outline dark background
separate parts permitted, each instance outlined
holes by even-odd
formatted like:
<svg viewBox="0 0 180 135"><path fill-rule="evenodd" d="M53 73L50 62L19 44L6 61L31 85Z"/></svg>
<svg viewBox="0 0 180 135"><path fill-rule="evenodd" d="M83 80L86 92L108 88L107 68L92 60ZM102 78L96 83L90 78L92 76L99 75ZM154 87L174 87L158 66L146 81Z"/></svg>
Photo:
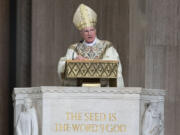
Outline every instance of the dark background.
<svg viewBox="0 0 180 135"><path fill-rule="evenodd" d="M79 32L74 28L72 21L73 15L77 7L81 3L86 4L95 10L98 15L98 20L97 29L99 38L108 40L112 42L119 53L123 69L124 80L127 87L141 87L167 90L167 94L165 104L165 135L180 135L180 117L180 43L180 0L0 0L0 135L13 135L13 114L12 93L14 87L26 87L48 85L59 85L59 81L57 73L57 64L60 57L64 55L69 45L80 40Z"/></svg>

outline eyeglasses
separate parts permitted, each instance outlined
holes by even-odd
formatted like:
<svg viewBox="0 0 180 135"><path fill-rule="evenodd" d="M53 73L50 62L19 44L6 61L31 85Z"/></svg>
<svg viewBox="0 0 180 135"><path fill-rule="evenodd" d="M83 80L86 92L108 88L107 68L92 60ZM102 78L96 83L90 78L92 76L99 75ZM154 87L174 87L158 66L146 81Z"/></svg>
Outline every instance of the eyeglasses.
<svg viewBox="0 0 180 135"><path fill-rule="evenodd" d="M83 33L88 33L96 31L95 30L93 27L92 29L82 30Z"/></svg>

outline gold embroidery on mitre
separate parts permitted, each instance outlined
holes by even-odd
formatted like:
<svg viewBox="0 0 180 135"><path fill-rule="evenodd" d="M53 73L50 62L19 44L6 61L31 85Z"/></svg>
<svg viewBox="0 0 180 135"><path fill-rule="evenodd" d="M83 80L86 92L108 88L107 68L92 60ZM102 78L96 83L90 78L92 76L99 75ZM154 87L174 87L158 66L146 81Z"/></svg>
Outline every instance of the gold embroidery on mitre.
<svg viewBox="0 0 180 135"><path fill-rule="evenodd" d="M73 18L73 22L74 24L78 30L82 30L83 28L90 27L95 27L97 22L97 14L93 11L95 10L93 10L89 7L83 4L80 4L75 13Z"/></svg>

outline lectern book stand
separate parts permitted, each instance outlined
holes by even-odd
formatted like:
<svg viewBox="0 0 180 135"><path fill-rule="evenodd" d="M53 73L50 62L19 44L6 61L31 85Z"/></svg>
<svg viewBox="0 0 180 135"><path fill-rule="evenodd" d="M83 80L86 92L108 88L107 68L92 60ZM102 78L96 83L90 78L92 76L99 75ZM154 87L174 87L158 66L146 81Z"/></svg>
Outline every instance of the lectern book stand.
<svg viewBox="0 0 180 135"><path fill-rule="evenodd" d="M106 85L108 85L111 87L116 87L117 85L118 63L119 65L118 61L112 60L67 60L66 62L65 73L65 77L71 79L77 78L78 84L80 86L103 86L102 82L106 82L105 86Z"/></svg>

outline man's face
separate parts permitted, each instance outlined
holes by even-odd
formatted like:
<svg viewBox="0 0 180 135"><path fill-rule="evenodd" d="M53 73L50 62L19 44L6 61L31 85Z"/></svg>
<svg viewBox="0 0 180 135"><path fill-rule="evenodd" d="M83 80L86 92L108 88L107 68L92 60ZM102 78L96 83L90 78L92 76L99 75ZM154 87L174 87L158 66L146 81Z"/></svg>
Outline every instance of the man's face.
<svg viewBox="0 0 180 135"><path fill-rule="evenodd" d="M95 40L96 36L96 29L93 27L86 27L88 28L83 28L85 29L81 30L81 32L80 32L82 37L87 43L91 43Z"/></svg>

